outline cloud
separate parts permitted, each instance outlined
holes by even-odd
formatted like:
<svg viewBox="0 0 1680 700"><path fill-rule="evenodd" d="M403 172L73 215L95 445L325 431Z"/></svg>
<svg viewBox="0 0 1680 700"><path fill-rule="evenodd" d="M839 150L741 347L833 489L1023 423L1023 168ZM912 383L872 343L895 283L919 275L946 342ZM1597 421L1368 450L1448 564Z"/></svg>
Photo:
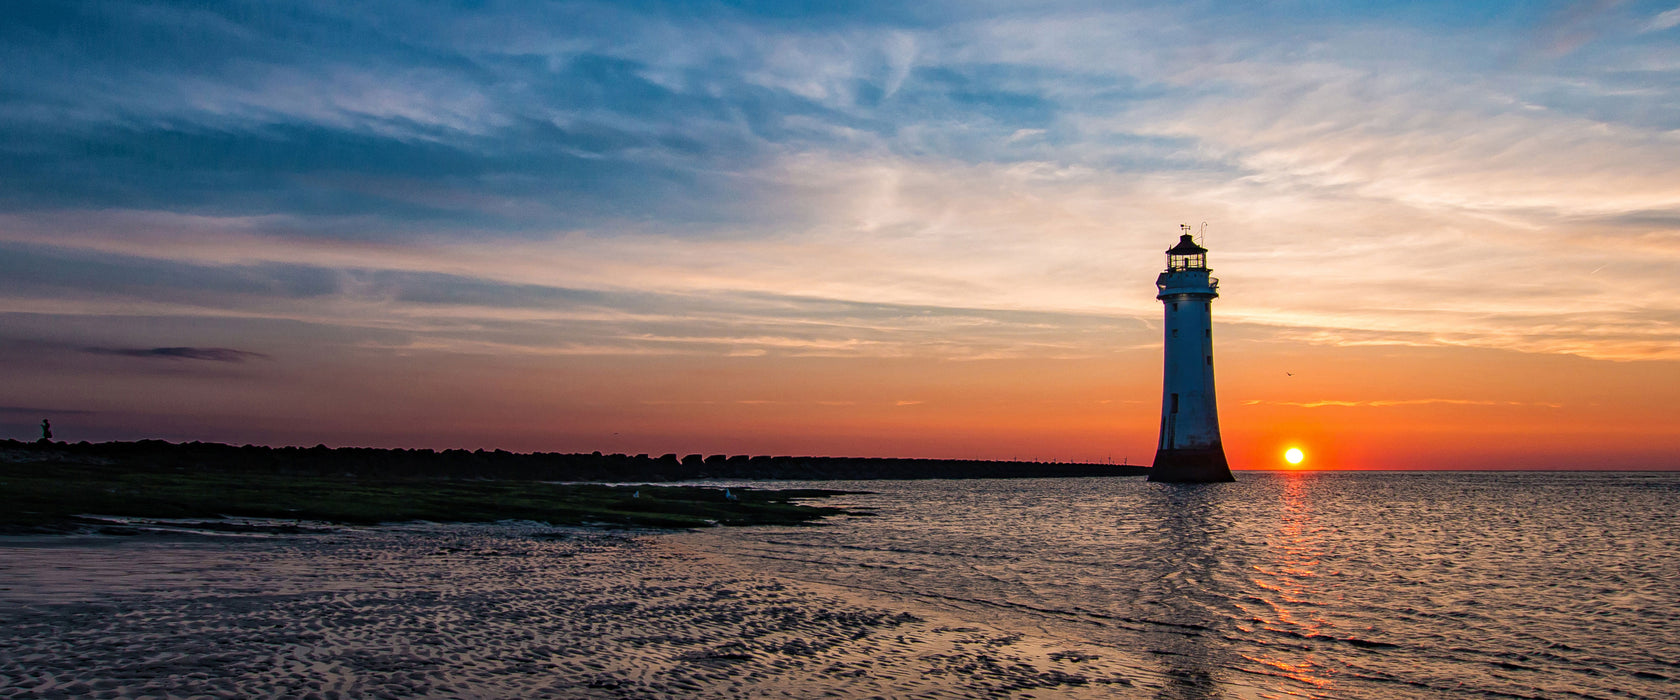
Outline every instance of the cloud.
<svg viewBox="0 0 1680 700"><path fill-rule="evenodd" d="M1243 400L1242 405L1266 405L1308 408L1337 407L1384 407L1432 405L1497 406L1524 406L1554 408L1562 408L1564 404L1554 403L1435 398L1420 399L1337 400L1325 400L1306 402L1274 401L1266 400Z"/></svg>
<svg viewBox="0 0 1680 700"><path fill-rule="evenodd" d="M1674 358L1680 344L1674 182L1677 70L1658 37L1579 43L1554 62L1516 60L1526 44L1615 29L1613 7L1487 22L1472 14L1389 8L1309 16L1274 7L1205 14L1171 4L1114 9L1073 2L1000 13L982 6L828 8L570 3L475 8L301 4L286 12L224 10L191 2L13 9L0 24L0 50L17 77L0 117L0 297L11 311L227 315L337 327L387 345L483 352L992 357L1079 357L1140 343L1157 310L1149 284L1177 222L1210 220L1215 264L1227 287L1217 314L1307 342L1467 345L1618 359Z"/></svg>
<svg viewBox="0 0 1680 700"><path fill-rule="evenodd" d="M0 371L16 405L83 405L118 423L152 415L150 426L285 425L301 433L351 430L333 414L403 416L385 441L486 440L522 421L545 449L565 430L700 432L735 440L707 422L776 398L775 424L802 421L796 407L859 416L921 392L942 421L977 404L955 393L1010 395L1028 367L1050 393L1011 406L1069 406L1116 381L1140 397L1159 376L1160 308L1151 285L1179 224L1207 221L1212 263L1222 283L1214 324L1230 360L1309 351L1334 363L1377 354L1492 362L1480 348L1625 361L1614 365L1536 358L1622 377L1660 377L1680 356L1680 111L1673 14L1653 5L1412 4L958 3L336 3L309 0L283 5L74 1L0 4L0 63L9 71L0 110ZM1626 414L1672 404L1662 381L1590 384L1626 398ZM1519 397L1486 373L1467 373L1462 392L1434 407ZM1417 400L1345 396L1312 406L1398 407ZM909 365L964 379L921 383ZM671 407L638 414L640 396L670 399ZM451 409L467 417L440 427L422 419ZM1076 364L1115 370L1056 379Z"/></svg>
<svg viewBox="0 0 1680 700"><path fill-rule="evenodd" d="M1539 36L1544 51L1553 56L1563 56L1598 38L1604 31L1602 27L1610 10L1621 4L1623 0L1590 0L1586 2L1571 3L1561 7L1542 25Z"/></svg>
<svg viewBox="0 0 1680 700"><path fill-rule="evenodd" d="M311 337L333 327L339 343L351 337L380 346L478 353L561 354L673 354L892 357L927 356L957 359L1038 355L1091 356L1114 351L1115 339L1148 330L1143 321L1109 314L884 303L756 291L694 288L665 292L618 288L586 289L504 281L493 278L417 270L258 265L197 264L83 250L25 245L9 247L0 269L11 272L0 285L11 309L55 316L66 329L70 315L134 314L136 310L186 318L237 317L273 325L307 323ZM26 326L13 322L14 333Z"/></svg>
<svg viewBox="0 0 1680 700"><path fill-rule="evenodd" d="M31 416L76 415L88 415L96 413L95 411L75 409L59 409L19 406L0 406L0 414Z"/></svg>
<svg viewBox="0 0 1680 700"><path fill-rule="evenodd" d="M1644 27L1642 31L1647 32L1663 31L1674 27L1680 24L1680 7L1679 7L1662 12L1654 16Z"/></svg>
<svg viewBox="0 0 1680 700"><path fill-rule="evenodd" d="M255 352L226 348L206 347L115 348L88 347L83 349L84 353L173 360L192 360L229 363L240 363L254 359L272 359L267 355Z"/></svg>
<svg viewBox="0 0 1680 700"><path fill-rule="evenodd" d="M14 299L50 300L61 303L82 300L141 300L206 308L233 308L331 296L339 290L340 280L331 271L309 266L281 263L209 266L163 259L128 256L33 245L0 245L0 295Z"/></svg>

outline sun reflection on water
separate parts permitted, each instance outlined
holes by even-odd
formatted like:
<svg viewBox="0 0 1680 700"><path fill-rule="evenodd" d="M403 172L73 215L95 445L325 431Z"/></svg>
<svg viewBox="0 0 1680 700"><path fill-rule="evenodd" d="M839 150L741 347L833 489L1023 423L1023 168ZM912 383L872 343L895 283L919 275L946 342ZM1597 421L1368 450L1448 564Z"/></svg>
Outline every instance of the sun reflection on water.
<svg viewBox="0 0 1680 700"><path fill-rule="evenodd" d="M1257 627L1296 638L1311 639L1332 634L1331 624L1320 611L1329 594L1321 564L1324 553L1321 527L1314 518L1308 493L1308 477L1286 479L1283 485L1277 532L1267 539L1266 559L1252 566L1254 573L1250 580L1257 590L1239 604ZM1271 645L1251 654L1239 654L1242 658L1255 665L1249 672L1284 677L1311 687L1307 697L1329 697L1334 686L1331 671L1317 653L1309 647L1289 645Z"/></svg>

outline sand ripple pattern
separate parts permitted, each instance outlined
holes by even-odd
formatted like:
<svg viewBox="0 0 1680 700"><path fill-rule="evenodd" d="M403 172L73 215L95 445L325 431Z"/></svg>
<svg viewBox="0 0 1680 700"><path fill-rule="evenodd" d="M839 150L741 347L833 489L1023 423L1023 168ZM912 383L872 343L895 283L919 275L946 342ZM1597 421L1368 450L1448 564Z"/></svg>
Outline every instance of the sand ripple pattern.
<svg viewBox="0 0 1680 700"><path fill-rule="evenodd" d="M1162 681L1088 649L1031 638L1001 628L863 604L837 591L751 573L689 551L662 538L504 524L496 526L421 526L363 529L294 537L14 538L0 546L0 697L522 698L881 697L1113 696L1114 692L1163 686Z"/></svg>

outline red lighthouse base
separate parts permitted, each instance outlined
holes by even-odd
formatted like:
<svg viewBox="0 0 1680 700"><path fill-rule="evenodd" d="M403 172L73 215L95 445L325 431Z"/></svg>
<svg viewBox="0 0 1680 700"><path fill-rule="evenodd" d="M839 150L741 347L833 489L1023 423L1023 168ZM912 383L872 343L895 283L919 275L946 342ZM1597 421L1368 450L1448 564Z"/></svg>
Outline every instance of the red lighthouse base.
<svg viewBox="0 0 1680 700"><path fill-rule="evenodd" d="M1205 483L1230 482L1234 481L1221 445L1205 449L1159 449L1155 457L1148 478L1150 482L1188 483Z"/></svg>

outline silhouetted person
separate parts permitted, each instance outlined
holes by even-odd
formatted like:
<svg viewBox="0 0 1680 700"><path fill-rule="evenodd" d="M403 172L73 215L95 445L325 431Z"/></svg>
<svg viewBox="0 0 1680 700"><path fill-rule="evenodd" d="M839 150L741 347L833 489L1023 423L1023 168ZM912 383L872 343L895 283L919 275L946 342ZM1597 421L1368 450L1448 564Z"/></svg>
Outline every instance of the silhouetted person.
<svg viewBox="0 0 1680 700"><path fill-rule="evenodd" d="M40 442L46 443L52 441L53 434L52 436L50 420L44 418L41 424L42 435Z"/></svg>

